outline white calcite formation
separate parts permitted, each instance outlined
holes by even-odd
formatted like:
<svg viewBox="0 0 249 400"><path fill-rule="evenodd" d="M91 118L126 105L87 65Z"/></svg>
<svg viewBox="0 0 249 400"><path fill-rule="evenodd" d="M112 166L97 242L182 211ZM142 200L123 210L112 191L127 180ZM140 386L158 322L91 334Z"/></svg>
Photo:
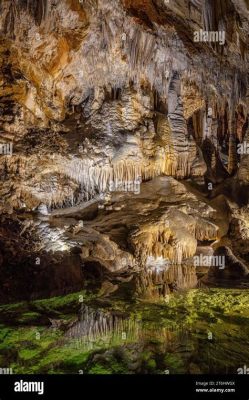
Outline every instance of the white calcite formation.
<svg viewBox="0 0 249 400"><path fill-rule="evenodd" d="M15 5L7 1L1 1L1 26L2 34L1 51L9 72L2 66L1 78L4 83L2 98L1 137L4 142L13 141L15 158L2 157L5 179L13 181L11 193L1 192L7 207L21 208L24 202L29 210L43 202L49 207L60 207L77 202L77 192L81 190L84 199L88 200L98 193L106 190L110 181L136 180L140 176L145 180L164 174L182 178L192 175L196 178L203 177L205 171L214 182L220 173L215 157L220 157L216 152L209 163L208 156L204 157L207 167L198 158L197 146L206 138L217 148L217 135L230 143L228 173L237 168L234 146L228 135L241 136L246 119L246 78L243 67L247 65L247 48L242 30L227 35L225 50L230 63L220 67L218 60L222 48L210 43L210 49L199 43L200 51L193 51L193 37L198 25L203 24L203 30L232 29L230 15L233 8L232 4L221 7L210 1L169 3L156 5L150 0L143 2L143 14L140 13L140 1L119 0L83 1L45 1L23 2L18 0ZM41 128L46 128L51 131L50 137L56 132L65 132L56 139L59 147L48 150ZM246 19L243 12L246 6L242 1L235 9L246 28ZM243 50L243 57L234 51L234 38L236 34ZM61 181L54 190L51 180L54 172L61 173ZM40 143L29 141L30 129L36 130ZM14 165L20 164L18 178L10 175ZM189 31L185 38L180 30L181 24ZM173 24L168 15L175 15L180 21ZM240 124L234 127L235 115L240 118ZM39 156L43 146L46 154L45 159ZM47 188L36 187L37 179ZM188 23L183 19L183 15L188 15ZM69 136L74 131L74 140Z"/></svg>
<svg viewBox="0 0 249 400"><path fill-rule="evenodd" d="M2 242L13 251L13 243L7 240L9 217L16 228L14 238L20 234L21 241L30 240L30 253L43 256L52 263L64 257L66 269L72 253L87 274L92 269L96 274L123 279L141 273L135 284L138 292L165 295L179 288L194 287L197 283L193 259L199 246L216 247L223 240L232 246L229 235L230 215L236 220L233 229L247 240L242 218L234 204L245 207L241 216L247 215L249 172L248 154L237 152L238 144L248 141L248 69L249 53L248 38L249 28L248 5L245 0L183 0L166 2L161 0L2 0L0 18L0 216L2 220ZM193 40L201 32L224 32L224 43ZM0 250L0 264L8 265L6 252ZM117 282L108 281L106 287L116 291ZM20 263L25 264L26 251ZM10 284L9 280L4 287L7 292ZM222 221L224 214L228 221Z"/></svg>

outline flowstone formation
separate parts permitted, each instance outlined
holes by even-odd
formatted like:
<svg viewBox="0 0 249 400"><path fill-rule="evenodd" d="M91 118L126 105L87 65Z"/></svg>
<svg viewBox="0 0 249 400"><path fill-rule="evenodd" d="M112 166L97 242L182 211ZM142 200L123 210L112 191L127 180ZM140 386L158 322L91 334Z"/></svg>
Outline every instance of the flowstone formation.
<svg viewBox="0 0 249 400"><path fill-rule="evenodd" d="M0 105L0 195L1 226L0 231L0 275L2 283L0 298L3 302L60 295L86 287L101 297L129 293L129 297L165 299L179 290L212 285L231 285L234 265L240 265L239 284L247 287L248 256L246 248L248 241L248 155L246 149L248 137L248 59L249 9L246 0L183 0L179 1L147 0L23 0L9 1L1 0L0 49L1 54L0 77L1 92ZM224 257L225 261L213 265L210 259Z"/></svg>

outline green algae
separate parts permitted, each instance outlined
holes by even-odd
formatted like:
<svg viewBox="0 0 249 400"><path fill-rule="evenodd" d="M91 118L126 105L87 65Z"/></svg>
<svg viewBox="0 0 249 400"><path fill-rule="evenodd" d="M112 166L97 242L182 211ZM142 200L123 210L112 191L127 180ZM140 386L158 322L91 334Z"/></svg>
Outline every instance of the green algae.
<svg viewBox="0 0 249 400"><path fill-rule="evenodd" d="M119 300L111 302L111 310L122 311L138 324L140 334L130 335L124 340L119 333L114 334L111 341L106 341L101 337L88 347L73 346L64 336L69 324L76 320L81 301L87 301L93 308L97 304L94 299L81 292L65 296L25 303L12 304L0 307L0 358L1 364L12 368L15 373L84 373L88 374L163 373L196 373L235 373L238 368L247 363L249 358L249 291L236 289L196 289L171 295L169 302L160 302L138 301L131 304ZM51 317L64 323L54 330L49 321ZM101 308L109 311L108 303ZM10 323L6 322L10 314Z"/></svg>

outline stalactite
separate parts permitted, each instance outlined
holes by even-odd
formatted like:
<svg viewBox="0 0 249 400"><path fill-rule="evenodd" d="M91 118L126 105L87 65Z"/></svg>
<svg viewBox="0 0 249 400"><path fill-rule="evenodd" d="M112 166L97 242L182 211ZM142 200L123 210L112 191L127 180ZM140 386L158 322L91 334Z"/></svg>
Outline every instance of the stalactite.
<svg viewBox="0 0 249 400"><path fill-rule="evenodd" d="M202 142L203 138L203 110L201 109L194 113L193 116L193 124L195 135L195 139L198 145L200 146Z"/></svg>
<svg viewBox="0 0 249 400"><path fill-rule="evenodd" d="M168 100L168 115L169 123L172 134L172 146L175 153L175 162L171 166L169 171L173 176L182 177L188 176L190 173L191 166L194 160L196 153L196 148L193 141L187 140L187 127L186 122L183 115L183 106L180 93L181 87L179 72L175 71L172 76L169 87Z"/></svg>
<svg viewBox="0 0 249 400"><path fill-rule="evenodd" d="M95 165L93 160L87 159L83 160L74 158L68 163L63 165L63 173L80 184L82 189L86 195L87 201L97 193L109 191L111 182L114 182L116 187L121 182L133 182L133 185L137 183L142 175L142 170L139 162L128 161L120 161L114 164L107 164L103 166Z"/></svg>
<svg viewBox="0 0 249 400"><path fill-rule="evenodd" d="M235 74L233 83L233 87L230 99L229 120L228 126L229 128L229 145L228 166L228 171L231 175L232 174L237 170L237 148L236 141L237 123L235 111L235 106L239 96L240 96L238 84L237 74Z"/></svg>
<svg viewBox="0 0 249 400"><path fill-rule="evenodd" d="M48 172L58 174L66 177L78 184L81 192L81 199L88 201L97 194L112 191L111 186L118 187L126 187L128 183L134 186L143 181L149 180L162 174L173 176L182 177L189 176L195 152L196 152L194 144L187 144L193 155L191 159L187 153L179 154L173 150L173 147L167 147L158 149L149 163L147 160L116 159L103 165L90 158L83 158L72 157L66 161L62 156L54 155L52 160L53 164L53 169ZM40 203L44 203L50 208L62 207L70 204L75 206L76 200L74 193L76 190L76 186L72 184L71 187L51 189L52 187L45 190L34 187L30 184L22 185L20 194L31 207L37 207ZM35 156L29 157L18 157L14 156L10 158L6 157L6 173L10 174L14 173L26 180L26 171L32 171L36 161ZM48 185L51 185L49 176L46 180ZM42 173L34 170L32 174L40 173ZM46 175L45 169L42 176Z"/></svg>
<svg viewBox="0 0 249 400"><path fill-rule="evenodd" d="M232 8L230 3L225 0L203 0L202 13L204 30L209 32L212 31L227 31L227 16L229 12L232 12ZM218 43L213 43L212 45L218 53L222 53L224 47L216 45Z"/></svg>
<svg viewBox="0 0 249 400"><path fill-rule="evenodd" d="M162 256L166 261L167 259L176 264L181 264L183 259L191 257L195 254L197 244L196 240L185 228L183 232L165 227L164 223L163 225L158 224L155 226L141 227L140 231L132 236L132 241L136 254L136 258L140 260L142 265L147 264L147 258L150 256L157 258Z"/></svg>

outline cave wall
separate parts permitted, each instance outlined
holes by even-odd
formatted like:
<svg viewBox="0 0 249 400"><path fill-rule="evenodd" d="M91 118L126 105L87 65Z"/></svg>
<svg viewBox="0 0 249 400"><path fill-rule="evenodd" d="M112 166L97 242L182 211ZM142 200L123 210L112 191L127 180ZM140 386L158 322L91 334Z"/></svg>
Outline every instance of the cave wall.
<svg viewBox="0 0 249 400"><path fill-rule="evenodd" d="M110 181L130 179L149 179L162 173L180 178L189 177L194 162L200 164L198 149L206 138L212 148L213 162L207 163L208 179L215 183L225 174L219 166L219 146L227 145L226 171L230 174L237 172L236 140L242 141L247 121L247 105L248 21L244 14L246 2L218 1L177 1L166 3L161 0L151 1L62 0L38 1L1 1L1 26L2 33L0 47L2 62L0 70L2 86L0 104L0 137L3 143L13 142L14 154L13 158L1 157L1 175L3 179L2 196L5 200L5 209L26 207L31 209L45 202L48 207L57 207L77 201L77 190L87 199L106 189ZM211 43L194 43L194 32L199 29L226 30L226 40L224 46ZM9 204L7 197L10 178L12 186ZM35 187L38 180L46 187L46 197L42 187ZM49 183L51 176L57 183L56 189ZM72 139L68 133L74 130L77 141ZM201 166L199 176L204 174L206 166ZM38 155L41 151L44 155L41 159Z"/></svg>

